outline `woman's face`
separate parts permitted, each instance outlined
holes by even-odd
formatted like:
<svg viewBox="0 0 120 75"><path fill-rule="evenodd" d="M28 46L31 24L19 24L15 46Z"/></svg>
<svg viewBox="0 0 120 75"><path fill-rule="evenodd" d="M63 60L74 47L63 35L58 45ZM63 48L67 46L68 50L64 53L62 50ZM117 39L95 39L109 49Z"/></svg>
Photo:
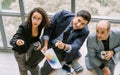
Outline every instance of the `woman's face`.
<svg viewBox="0 0 120 75"><path fill-rule="evenodd" d="M38 27L42 21L42 19L43 19L41 14L37 12L34 12L32 16L32 27Z"/></svg>

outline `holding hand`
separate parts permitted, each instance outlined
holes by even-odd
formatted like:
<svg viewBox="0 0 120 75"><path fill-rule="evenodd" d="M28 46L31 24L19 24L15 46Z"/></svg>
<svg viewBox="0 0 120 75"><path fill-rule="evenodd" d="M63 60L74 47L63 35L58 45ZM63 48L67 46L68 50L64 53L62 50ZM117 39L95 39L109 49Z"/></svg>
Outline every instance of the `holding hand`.
<svg viewBox="0 0 120 75"><path fill-rule="evenodd" d="M110 60L113 56L114 52L111 50L107 51L106 50L106 55L104 57L105 60Z"/></svg>
<svg viewBox="0 0 120 75"><path fill-rule="evenodd" d="M103 70L104 75L111 75L111 71L108 69L110 68L104 67Z"/></svg>
<svg viewBox="0 0 120 75"><path fill-rule="evenodd" d="M40 50L41 46L41 43L38 41L33 43L34 49L35 50Z"/></svg>
<svg viewBox="0 0 120 75"><path fill-rule="evenodd" d="M42 53L45 53L48 48L47 46L43 46L42 50L41 48Z"/></svg>
<svg viewBox="0 0 120 75"><path fill-rule="evenodd" d="M40 50L41 48L41 44L38 40L38 45L37 50Z"/></svg>
<svg viewBox="0 0 120 75"><path fill-rule="evenodd" d="M64 49L65 44L61 41L58 40L55 45L57 47L60 49Z"/></svg>
<svg viewBox="0 0 120 75"><path fill-rule="evenodd" d="M16 42L17 45L20 46L24 45L24 40L20 39L19 38Z"/></svg>

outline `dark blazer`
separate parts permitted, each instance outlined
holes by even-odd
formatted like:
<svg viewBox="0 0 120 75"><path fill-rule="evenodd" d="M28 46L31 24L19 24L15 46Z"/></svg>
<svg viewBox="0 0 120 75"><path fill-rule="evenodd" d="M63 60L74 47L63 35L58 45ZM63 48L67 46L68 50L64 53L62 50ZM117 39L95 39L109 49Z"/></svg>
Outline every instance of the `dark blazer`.
<svg viewBox="0 0 120 75"><path fill-rule="evenodd" d="M31 29L28 29L26 21L25 23L22 23L19 27L16 33L15 33L10 41L10 43L13 47L12 50L13 50L19 53L19 54L26 53L28 50L31 44L32 43L36 41L40 41L39 38L42 28L40 30L39 28L39 33L36 40L32 40L32 33ZM24 42L25 44L21 46L17 46L16 43L17 39L21 39L25 41Z"/></svg>
<svg viewBox="0 0 120 75"><path fill-rule="evenodd" d="M60 36L61 32L62 34L63 32L66 28L72 21L75 15L74 14L69 12L65 10L63 10L59 12L54 15L51 19L51 25L50 27L45 29L45 34L43 35L47 35L49 38L49 45L52 45L52 42L51 44L52 40L53 40L59 36ZM70 44L72 48L71 52L70 53L64 52L66 53L65 58L67 62L68 60L68 62L73 60L81 56L81 53L80 55L79 50L84 42L89 33L88 26L86 25L83 29L77 30L76 29L73 33L72 32L68 38L67 43L68 44Z"/></svg>

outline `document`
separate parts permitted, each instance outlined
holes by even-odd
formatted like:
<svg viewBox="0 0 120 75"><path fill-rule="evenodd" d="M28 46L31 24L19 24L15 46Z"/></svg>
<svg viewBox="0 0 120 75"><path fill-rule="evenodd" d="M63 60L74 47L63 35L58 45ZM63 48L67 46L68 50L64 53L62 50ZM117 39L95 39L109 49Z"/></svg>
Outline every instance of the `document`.
<svg viewBox="0 0 120 75"><path fill-rule="evenodd" d="M54 48L51 48L47 50L44 54L46 59L50 65L53 69L58 69L62 67L61 63L59 61L53 49Z"/></svg>

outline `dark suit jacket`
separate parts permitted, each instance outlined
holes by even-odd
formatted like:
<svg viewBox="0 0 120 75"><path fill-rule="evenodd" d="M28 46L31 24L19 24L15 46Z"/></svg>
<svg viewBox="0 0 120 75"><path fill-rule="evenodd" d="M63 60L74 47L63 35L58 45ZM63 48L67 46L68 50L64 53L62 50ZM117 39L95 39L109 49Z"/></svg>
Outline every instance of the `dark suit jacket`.
<svg viewBox="0 0 120 75"><path fill-rule="evenodd" d="M54 15L51 19L51 25L50 27L45 29L45 34L43 34L49 36L49 45L54 45L51 43L52 41L53 40L59 36L60 36L61 32L62 34L63 32L66 28L72 21L74 17L74 14L71 13L67 11L63 10L59 12ZM73 33L72 32L68 38L67 43L68 44L70 44L72 48L71 52L69 53L65 52L65 57L66 61L70 62L75 59L81 56L81 54L79 52L80 47L81 47L89 33L88 26L86 25L83 29L77 30L76 29Z"/></svg>
<svg viewBox="0 0 120 75"><path fill-rule="evenodd" d="M10 41L10 43L13 47L12 50L13 50L19 53L19 54L26 53L29 48L31 44L32 43L36 41L40 41L39 38L42 28L40 30L39 28L39 33L37 39L36 40L32 40L32 34L31 29L28 29L27 27L27 23L25 22L26 23L22 23L19 27L16 33L15 33ZM24 42L25 44L21 46L17 46L16 43L17 39L21 39L25 41Z"/></svg>

